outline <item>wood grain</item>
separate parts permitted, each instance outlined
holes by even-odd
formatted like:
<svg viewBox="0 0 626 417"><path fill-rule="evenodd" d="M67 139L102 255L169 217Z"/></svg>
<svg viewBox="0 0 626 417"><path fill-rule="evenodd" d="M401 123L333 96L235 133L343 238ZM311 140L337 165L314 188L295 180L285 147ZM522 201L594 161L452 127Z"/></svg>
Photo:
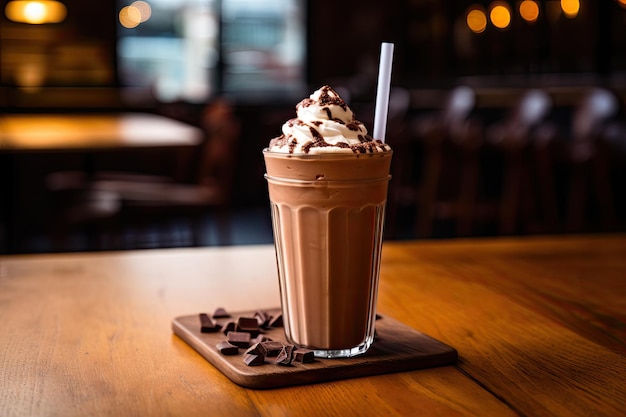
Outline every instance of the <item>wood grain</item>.
<svg viewBox="0 0 626 417"><path fill-rule="evenodd" d="M0 256L0 414L4 416L130 416L145 415L314 416L384 416L430 415L453 416L621 416L626 409L625 311L626 235L606 235L436 241L390 242L384 244L378 312L456 348L460 354L456 365L267 390L249 390L235 384L171 331L171 319L225 306L234 311L265 309L279 304L274 252L271 246L162 250L112 253Z"/></svg>
<svg viewBox="0 0 626 417"><path fill-rule="evenodd" d="M394 247L390 257L385 258L379 311L398 317L407 317L409 311L414 314L406 323L455 346L460 351L459 368L520 414L542 416L567 415L622 415L625 405L626 383L617 375L626 375L626 358L612 347L623 343L623 311L618 308L625 302L626 292L622 291L626 268L623 258L624 241L619 238L588 238L463 241L432 244L404 244L401 249ZM560 319L581 306L612 311L616 328L609 333L618 343L603 343L592 336L597 332L596 324L573 314L565 320ZM593 270L590 280L597 275L603 275L600 284L605 287L592 289L590 284L577 289L576 278ZM570 300L551 305L549 299ZM565 291L568 282L573 287Z"/></svg>

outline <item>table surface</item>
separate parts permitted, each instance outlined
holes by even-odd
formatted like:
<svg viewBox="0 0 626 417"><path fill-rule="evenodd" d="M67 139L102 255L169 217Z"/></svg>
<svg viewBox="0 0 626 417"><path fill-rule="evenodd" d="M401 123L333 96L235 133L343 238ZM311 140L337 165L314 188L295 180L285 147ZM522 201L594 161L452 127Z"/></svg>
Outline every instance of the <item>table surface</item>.
<svg viewBox="0 0 626 417"><path fill-rule="evenodd" d="M203 137L201 129L169 118L153 114L141 113L122 113L118 114L7 114L0 116L0 151L96 150L101 149L181 146L192 146L200 144Z"/></svg>
<svg viewBox="0 0 626 417"><path fill-rule="evenodd" d="M211 311L220 306L236 311L271 308L279 304L273 246L263 246L154 250L112 253L0 256L0 416L166 415L275 416L398 416L429 415L452 416L626 416L626 235L587 236L537 237L436 241L388 242L384 245L378 311L455 347L459 353L457 365L271 390L250 390L234 384L173 333L170 321L177 316Z"/></svg>

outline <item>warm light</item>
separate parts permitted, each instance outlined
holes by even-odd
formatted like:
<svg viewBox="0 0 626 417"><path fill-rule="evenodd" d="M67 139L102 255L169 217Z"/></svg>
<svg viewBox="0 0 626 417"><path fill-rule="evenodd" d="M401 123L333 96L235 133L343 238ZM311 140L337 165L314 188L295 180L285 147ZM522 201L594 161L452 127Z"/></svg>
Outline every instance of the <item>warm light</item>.
<svg viewBox="0 0 626 417"><path fill-rule="evenodd" d="M617 1L621 7L626 8L626 0L617 0Z"/></svg>
<svg viewBox="0 0 626 417"><path fill-rule="evenodd" d="M580 6L579 0L561 0L561 8L563 11L566 17L572 18L577 16L578 12L579 12Z"/></svg>
<svg viewBox="0 0 626 417"><path fill-rule="evenodd" d="M30 62L26 62L18 66L17 71L15 71L15 80L17 85L22 89L30 91L36 91L45 83L46 74L45 63L35 59Z"/></svg>
<svg viewBox="0 0 626 417"><path fill-rule="evenodd" d="M130 6L135 8L139 11L141 18L140 17L140 22L144 22L148 20L151 16L151 8L149 4L145 1L143 1L139 0L132 3Z"/></svg>
<svg viewBox="0 0 626 417"><path fill-rule="evenodd" d="M485 31L487 23L487 19L484 10L478 6L472 6L467 14L466 18L466 22L468 27L472 32L477 33L481 33Z"/></svg>
<svg viewBox="0 0 626 417"><path fill-rule="evenodd" d="M539 14L539 6L535 0L525 0L520 3L519 8L519 12L521 17L526 21L530 23L537 21Z"/></svg>
<svg viewBox="0 0 626 417"><path fill-rule="evenodd" d="M38 24L51 23L58 23L63 21L67 14L67 9L65 5L59 1L51 0L27 1L13 0L8 3L5 8L5 14L8 19L20 23Z"/></svg>
<svg viewBox="0 0 626 417"><path fill-rule="evenodd" d="M25 6L24 10L24 14L27 20L33 23L40 23L44 21L46 14L46 10L45 6L41 3L37 2L30 2Z"/></svg>
<svg viewBox="0 0 626 417"><path fill-rule="evenodd" d="M151 16L151 7L147 2L140 0L134 2L130 5L122 8L119 13L119 21L122 26L126 28L133 28L137 27L141 23L147 21Z"/></svg>
<svg viewBox="0 0 626 417"><path fill-rule="evenodd" d="M508 27L511 21L511 13L509 8L507 4L503 2L494 2L491 6L491 10L489 16L491 21L494 26L500 29L504 29Z"/></svg>
<svg viewBox="0 0 626 417"><path fill-rule="evenodd" d="M137 8L133 6L125 6L120 10L119 15L119 20L121 25L126 28L133 28L137 26L141 23L141 11Z"/></svg>

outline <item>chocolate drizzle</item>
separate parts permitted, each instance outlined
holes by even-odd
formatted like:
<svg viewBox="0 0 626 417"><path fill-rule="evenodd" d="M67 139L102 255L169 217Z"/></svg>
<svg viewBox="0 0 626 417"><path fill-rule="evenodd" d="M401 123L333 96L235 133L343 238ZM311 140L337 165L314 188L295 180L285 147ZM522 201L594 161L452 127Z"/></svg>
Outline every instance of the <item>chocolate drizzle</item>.
<svg viewBox="0 0 626 417"><path fill-rule="evenodd" d="M324 138L314 127L310 126L309 127L310 131L312 136L314 140L314 142L325 142L324 139Z"/></svg>
<svg viewBox="0 0 626 417"><path fill-rule="evenodd" d="M289 145L289 153L293 153L298 143L296 138L292 138L292 139Z"/></svg>
<svg viewBox="0 0 626 417"><path fill-rule="evenodd" d="M301 151L307 154L314 148L332 147L344 149L351 149L354 154L373 153L387 151L391 149L388 145L378 140L373 139L370 135L365 134L366 130L361 122L357 120L352 112L352 120L347 122L337 117L333 117L332 106L340 106L346 113L349 109L344 100L329 86L323 86L320 90L318 101L311 98L305 98L296 106L296 110L315 105L319 105L330 121L344 125L349 130L353 132L359 132L358 137L359 143L355 144L351 144L344 142L328 143L318 129L324 122L320 120L313 120L307 123L297 118L290 119L285 125L291 129L295 126L307 127L310 132L312 139L302 144ZM288 147L289 153L293 154L298 146L298 138L288 133L284 133L280 136L275 138L270 141L270 148L275 147L283 148Z"/></svg>
<svg viewBox="0 0 626 417"><path fill-rule="evenodd" d="M347 106L344 100L340 98L338 94L330 87L330 86L326 85L321 88L321 92L319 100L320 105L336 105L341 107L345 111L347 110ZM329 119L333 119L330 116Z"/></svg>

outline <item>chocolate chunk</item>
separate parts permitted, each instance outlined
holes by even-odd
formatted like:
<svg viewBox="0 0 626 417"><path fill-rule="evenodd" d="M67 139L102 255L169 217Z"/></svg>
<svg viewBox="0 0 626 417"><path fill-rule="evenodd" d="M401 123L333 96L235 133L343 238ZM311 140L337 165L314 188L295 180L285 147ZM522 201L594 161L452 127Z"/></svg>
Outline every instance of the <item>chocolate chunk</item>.
<svg viewBox="0 0 626 417"><path fill-rule="evenodd" d="M313 362L314 358L314 353L312 350L301 348L297 348L299 349L295 349L293 353L294 357L293 356L293 361L303 363L308 363Z"/></svg>
<svg viewBox="0 0 626 417"><path fill-rule="evenodd" d="M232 344L227 341L222 341L216 345L216 347L221 354L226 355L237 355L239 351L239 348L235 345Z"/></svg>
<svg viewBox="0 0 626 417"><path fill-rule="evenodd" d="M243 332L237 332L231 331L227 333L228 342L236 346L243 348L249 348L250 344L251 337L249 333Z"/></svg>
<svg viewBox="0 0 626 417"><path fill-rule="evenodd" d="M236 323L233 321L229 321L223 326L222 331L226 336L230 331L235 331L236 329Z"/></svg>
<svg viewBox="0 0 626 417"><path fill-rule="evenodd" d="M270 320L269 325L271 327L283 327L283 318L282 314L278 314L278 315L274 317Z"/></svg>
<svg viewBox="0 0 626 417"><path fill-rule="evenodd" d="M212 316L214 319L221 318L230 318L231 316L224 308L220 307L219 306L214 312Z"/></svg>
<svg viewBox="0 0 626 417"><path fill-rule="evenodd" d="M257 318L258 326L262 328L267 328L272 317L266 312L264 311L256 311L255 315L256 320Z"/></svg>
<svg viewBox="0 0 626 417"><path fill-rule="evenodd" d="M259 348L265 357L270 357L277 356L281 351L283 347L282 343L278 341L267 341L259 343Z"/></svg>
<svg viewBox="0 0 626 417"><path fill-rule="evenodd" d="M295 347L292 345L284 345L275 360L275 363L284 366L291 365L293 358L293 352Z"/></svg>
<svg viewBox="0 0 626 417"><path fill-rule="evenodd" d="M199 315L201 326L200 331L203 333L213 333L219 331L221 328L221 326L215 322L205 313L200 313Z"/></svg>
<svg viewBox="0 0 626 417"><path fill-rule="evenodd" d="M265 354L266 350L261 346L261 343L253 343L245 352L245 354L249 354L265 356Z"/></svg>
<svg viewBox="0 0 626 417"><path fill-rule="evenodd" d="M235 331L240 332L248 332L254 336L258 335L260 331L257 319L253 317L238 317Z"/></svg>
<svg viewBox="0 0 626 417"><path fill-rule="evenodd" d="M247 366L255 366L259 365L264 364L264 358L262 355L246 354L245 354L243 359Z"/></svg>

